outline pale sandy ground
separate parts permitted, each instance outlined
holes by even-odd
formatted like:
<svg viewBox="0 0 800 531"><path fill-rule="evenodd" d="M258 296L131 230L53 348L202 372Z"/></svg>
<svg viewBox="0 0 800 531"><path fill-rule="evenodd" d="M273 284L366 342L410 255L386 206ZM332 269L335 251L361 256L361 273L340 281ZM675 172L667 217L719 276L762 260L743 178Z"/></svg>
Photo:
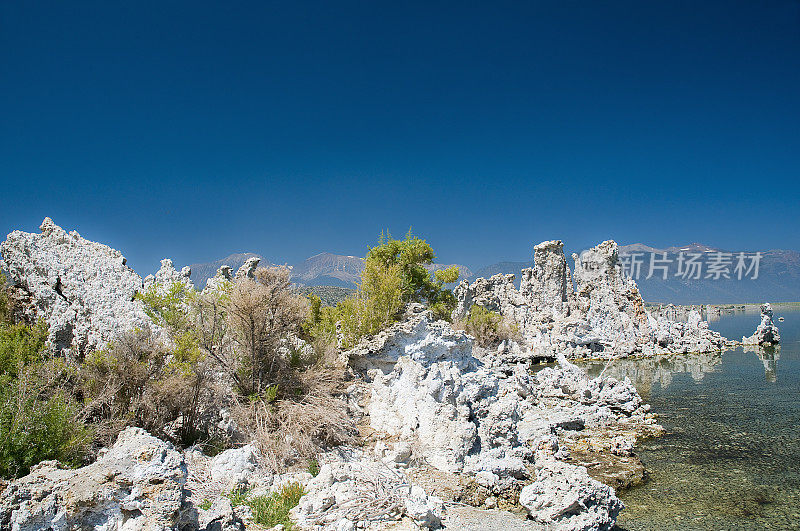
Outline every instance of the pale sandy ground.
<svg viewBox="0 0 800 531"><path fill-rule="evenodd" d="M447 504L445 517L443 519L443 529L455 531L543 531L544 527L511 512L500 510L488 510L453 504ZM404 520L388 526L387 529L393 531L409 531L419 529L412 522Z"/></svg>

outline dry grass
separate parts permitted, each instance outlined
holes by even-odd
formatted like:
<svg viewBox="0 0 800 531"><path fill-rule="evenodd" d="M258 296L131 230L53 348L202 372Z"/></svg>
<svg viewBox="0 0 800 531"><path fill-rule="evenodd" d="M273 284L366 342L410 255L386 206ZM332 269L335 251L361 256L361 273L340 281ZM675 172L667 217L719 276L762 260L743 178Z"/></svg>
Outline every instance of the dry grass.
<svg viewBox="0 0 800 531"><path fill-rule="evenodd" d="M356 442L356 431L352 419L348 416L347 404L339 397L344 381L344 371L317 367L296 373L292 381L295 391L272 402L262 399L239 403L232 412L236 421L254 437L265 460L265 465L274 472L279 472L294 464L316 458L322 452L332 447Z"/></svg>

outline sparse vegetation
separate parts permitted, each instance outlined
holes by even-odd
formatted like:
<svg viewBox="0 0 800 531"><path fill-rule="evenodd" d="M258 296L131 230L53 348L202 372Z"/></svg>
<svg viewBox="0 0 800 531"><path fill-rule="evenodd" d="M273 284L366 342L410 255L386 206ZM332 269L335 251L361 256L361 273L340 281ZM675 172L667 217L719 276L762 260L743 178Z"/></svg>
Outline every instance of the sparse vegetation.
<svg viewBox="0 0 800 531"><path fill-rule="evenodd" d="M253 521L257 524L269 528L279 525L283 525L285 530L295 529L294 523L290 520L289 515L290 510L296 506L304 493L304 489L300 483L291 483L282 487L277 491L268 496L259 496L247 499L244 503L249 506L253 514Z"/></svg>
<svg viewBox="0 0 800 531"><path fill-rule="evenodd" d="M239 346L237 363L238 370L234 377L241 391L246 394L259 394L274 384L288 361L281 351L290 348L286 343L290 334L300 334L302 324L308 314L308 303L304 298L296 295L290 290L289 270L284 268L259 268L255 274L255 279L243 278L233 284L229 293L227 312L234 340Z"/></svg>
<svg viewBox="0 0 800 531"><path fill-rule="evenodd" d="M303 297L291 285L285 268L258 268L253 276L226 281L213 290L199 292L179 281L171 285L154 285L136 296L154 325L124 333L101 350L87 353L83 360L50 360L46 324L19 322L4 280L0 278L0 421L0 473L5 477L21 476L42 459L55 459L74 466L83 462L91 448L110 445L121 430L129 425L141 426L156 436L183 445L212 443L215 451L225 448L225 437L214 431L214 412L227 407L239 427L256 440L274 472L304 461L312 474L319 473L318 454L331 446L355 443L357 434L342 397L347 378L337 352L395 322L406 303L419 302L429 305L436 315L447 318L456 300L443 286L459 277L457 268L437 271L433 278L425 267L435 259L430 245L409 233L402 241L384 237L367 254L359 288L335 306L326 306L323 298L313 293ZM284 510L296 504L297 490L288 489L273 497L251 502L263 522L284 523Z"/></svg>
<svg viewBox="0 0 800 531"><path fill-rule="evenodd" d="M92 439L92 433L78 418L79 404L65 388L72 376L72 369L59 360L50 360L46 349L47 327L42 321L30 326L22 322L14 322L5 285L5 278L0 275L0 358L0 477L11 478L27 474L31 467L43 460L56 459L67 465L79 465L84 461Z"/></svg>
<svg viewBox="0 0 800 531"><path fill-rule="evenodd" d="M306 296L313 295L320 299L322 307L333 306L355 293L355 289L351 288L336 286L320 286L296 286L293 288L296 293Z"/></svg>

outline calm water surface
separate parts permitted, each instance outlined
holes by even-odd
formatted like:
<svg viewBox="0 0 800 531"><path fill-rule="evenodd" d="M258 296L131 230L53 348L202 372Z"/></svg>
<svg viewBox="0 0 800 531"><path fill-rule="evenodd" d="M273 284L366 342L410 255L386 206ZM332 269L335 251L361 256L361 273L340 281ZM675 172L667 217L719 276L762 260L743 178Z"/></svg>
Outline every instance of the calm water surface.
<svg viewBox="0 0 800 531"><path fill-rule="evenodd" d="M747 351L741 347L720 354L673 356L642 360L619 360L605 370L613 376L628 376L659 417L659 421L667 430L666 436L640 443L638 453L649 472L649 480L643 485L619 494L626 505L618 524L625 529L800 529L800 306L774 306L776 322L783 338L780 348ZM758 310L747 310L710 322L711 327L731 339L751 334L760 320ZM592 364L588 368L592 375L598 374L606 364Z"/></svg>

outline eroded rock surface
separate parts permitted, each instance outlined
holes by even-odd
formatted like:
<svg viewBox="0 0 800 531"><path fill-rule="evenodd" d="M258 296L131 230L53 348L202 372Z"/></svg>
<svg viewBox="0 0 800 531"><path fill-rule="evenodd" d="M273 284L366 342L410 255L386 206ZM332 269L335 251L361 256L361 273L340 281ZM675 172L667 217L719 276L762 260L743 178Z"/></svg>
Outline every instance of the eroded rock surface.
<svg viewBox="0 0 800 531"><path fill-rule="evenodd" d="M142 279L126 265L126 260L120 252L105 245L87 240L74 231L68 233L49 218L44 218L39 235L14 230L0 247L12 283L27 294L38 317L44 319L50 327L49 340L54 350L81 354L91 349L99 349L123 331L147 325L150 321L134 298L135 293L142 289Z"/></svg>
<svg viewBox="0 0 800 531"><path fill-rule="evenodd" d="M129 428L120 433L114 446L93 464L74 470L59 469L55 462L45 461L36 466L29 475L13 482L4 490L0 502L0 528L18 531L31 531L45 529L143 529L162 530L173 529L178 524L183 498L183 490L187 477L187 468L181 453L170 444L153 437L140 428Z"/></svg>
<svg viewBox="0 0 800 531"><path fill-rule="evenodd" d="M415 454L403 461L421 459L443 472L470 475L483 487L497 494L517 488L526 483L551 459L568 457L568 449L560 447L559 438L564 432L618 429L625 429L633 438L616 443L617 451L630 451L638 428L657 429L655 421L630 381L604 377L591 379L583 371L560 356L560 365L530 374L526 364L509 365L494 352L476 348L470 335L452 329L445 321L433 321L431 314L418 305L410 305L403 320L348 352L351 366L363 374L368 390L365 408L366 420L378 439L404 442ZM590 496L596 501L585 517L588 522L598 511L605 516L597 520L597 528L613 521L622 505L609 488L592 480L583 468L573 466L562 484L575 482L573 495L579 498ZM568 468L550 466L556 476ZM593 491L597 484L608 490Z"/></svg>
<svg viewBox="0 0 800 531"><path fill-rule="evenodd" d="M176 283L181 284L187 289L194 289L194 286L190 278L192 269L187 266L183 267L180 271L176 270L171 259L166 258L161 260L161 266L155 275L148 275L143 282L144 289L148 289L154 286L168 288Z"/></svg>
<svg viewBox="0 0 800 531"><path fill-rule="evenodd" d="M378 529L404 518L411 520L416 528L435 529L440 527L444 507L441 499L427 495L424 489L412 484L401 470L392 468L358 450L349 449L345 451L332 452L322 458L324 462L317 476L306 483L306 493L293 513L302 529L332 529L347 531L363 528Z"/></svg>
<svg viewBox="0 0 800 531"><path fill-rule="evenodd" d="M765 303L761 305L761 321L753 335L749 337L742 337L742 343L746 345L751 345L772 346L780 343L780 336L778 328L773 321L773 311L769 303Z"/></svg>
<svg viewBox="0 0 800 531"><path fill-rule="evenodd" d="M612 488L589 477L585 468L566 463L550 458L537 459L537 468L534 482L523 488L520 494L520 503L534 520L552 529L584 531L614 528L618 514L624 507L623 503L617 498Z"/></svg>
<svg viewBox="0 0 800 531"><path fill-rule="evenodd" d="M705 352L723 349L726 339L710 329L698 312L691 312L686 322L675 322L662 317L654 317L647 310L634 280L622 275L616 242L606 241L580 255L573 255L576 271L571 275L560 241L549 241L535 246L534 267L523 270L519 291L514 286L514 275L496 275L488 279L480 278L471 284L464 280L455 290L458 303L453 315L454 319L464 319L475 304L500 314L508 321L517 325L521 336L519 344L505 345L506 358L511 361L535 358L555 358L560 352L572 357L613 357L682 352Z"/></svg>

